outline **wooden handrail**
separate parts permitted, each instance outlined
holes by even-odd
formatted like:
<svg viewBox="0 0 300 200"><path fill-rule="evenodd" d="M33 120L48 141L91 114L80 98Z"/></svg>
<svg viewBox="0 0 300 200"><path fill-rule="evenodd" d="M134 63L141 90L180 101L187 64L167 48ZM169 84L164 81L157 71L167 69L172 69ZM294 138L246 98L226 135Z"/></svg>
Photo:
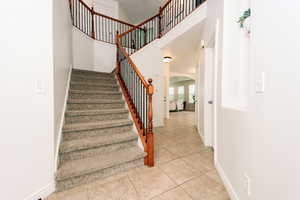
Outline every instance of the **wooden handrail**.
<svg viewBox="0 0 300 200"><path fill-rule="evenodd" d="M170 4L172 0L168 0L161 8L162 10L168 6L168 4Z"/></svg>
<svg viewBox="0 0 300 200"><path fill-rule="evenodd" d="M148 153L144 160L144 164L150 167L154 166L154 146L153 123L153 106L152 97L154 92L154 88L152 84L152 79L149 79L147 82L138 69L126 51L122 46L120 40L121 38L117 31L116 38L117 54L116 65L116 69L115 71L117 79L119 82L122 90L130 112L133 120L135 124L139 135L141 140L144 147L144 151ZM139 97L139 101L136 100L138 96L142 96L141 91L143 87L146 91L146 98L148 98L148 102L146 99L146 104L144 97ZM147 117L145 122L144 117L141 117L141 112L146 114ZM142 101L141 98L144 99L143 108L141 108L141 103L137 102ZM125 79L131 80L135 80L134 83L130 81L126 83ZM129 72L128 68L131 69L129 74L127 73L128 77L124 75L126 75L126 71ZM139 78L141 85L137 85L138 81L137 80ZM133 96L130 95L132 91L132 87L134 87L133 93ZM125 60L126 64L121 65ZM124 68L122 71L121 67Z"/></svg>
<svg viewBox="0 0 300 200"><path fill-rule="evenodd" d="M159 16L161 14L156 14L158 15L155 15L152 17L144 21L137 25L135 26L137 27L134 27L125 32L121 34L120 33L120 37L121 37L135 30L136 29L140 29L144 30L144 29L140 27L142 26L148 22Z"/></svg>
<svg viewBox="0 0 300 200"><path fill-rule="evenodd" d="M82 5L86 7L91 13L92 11L92 14L100 16L114 21L127 25L132 27L136 27L138 26L129 23L122 20L118 19L102 14L98 12L94 11L93 7L89 7L83 0L78 0L81 4L82 2ZM72 0L69 0L70 4Z"/></svg>
<svg viewBox="0 0 300 200"><path fill-rule="evenodd" d="M128 54L125 50L121 45L119 39L120 38L118 34L116 37L117 39L116 44L118 49L119 48L125 56L132 68L138 76L145 88L148 88L149 86L149 85L142 75L141 73L133 62L129 55Z"/></svg>

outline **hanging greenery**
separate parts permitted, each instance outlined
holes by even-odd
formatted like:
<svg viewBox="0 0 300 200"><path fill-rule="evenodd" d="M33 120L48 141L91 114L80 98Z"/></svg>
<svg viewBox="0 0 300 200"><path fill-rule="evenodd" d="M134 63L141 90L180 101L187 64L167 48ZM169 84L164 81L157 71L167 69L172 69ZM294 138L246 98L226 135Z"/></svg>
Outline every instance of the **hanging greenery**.
<svg viewBox="0 0 300 200"><path fill-rule="evenodd" d="M239 18L238 23L240 24L240 28L244 28L244 23L247 18L251 16L251 9L249 8L248 10L244 11L243 15Z"/></svg>

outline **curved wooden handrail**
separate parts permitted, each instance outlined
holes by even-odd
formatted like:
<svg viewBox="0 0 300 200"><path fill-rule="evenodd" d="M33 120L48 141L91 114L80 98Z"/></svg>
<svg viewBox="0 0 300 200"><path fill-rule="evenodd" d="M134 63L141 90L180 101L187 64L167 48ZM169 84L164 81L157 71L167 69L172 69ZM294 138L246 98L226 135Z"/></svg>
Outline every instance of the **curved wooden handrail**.
<svg viewBox="0 0 300 200"><path fill-rule="evenodd" d="M154 19L155 18L160 16L160 12L159 14L155 15L152 17L144 21L132 28L125 32L121 34L120 33L120 37L121 37L135 30L135 29L139 29L138 28L143 30L144 29L140 27L142 26L148 22Z"/></svg>
<svg viewBox="0 0 300 200"><path fill-rule="evenodd" d="M171 3L172 0L168 0L161 8L163 10L166 6L167 8L167 5Z"/></svg>
<svg viewBox="0 0 300 200"><path fill-rule="evenodd" d="M116 42L117 48L119 48L125 56L132 68L138 76L145 88L148 88L149 86L149 84L145 79L134 63L128 54L125 50L120 43L119 39L120 37L120 35L118 35L116 36L117 40L116 38L117 41Z"/></svg>
<svg viewBox="0 0 300 200"><path fill-rule="evenodd" d="M94 11L94 15L97 15L111 20L124 24L130 26L134 28L140 28L138 26L134 25L131 24L121 20L117 19L114 18L100 13Z"/></svg>
<svg viewBox="0 0 300 200"><path fill-rule="evenodd" d="M89 7L83 0L77 0L80 2L91 12L92 12L92 14L100 16L111 20L116 21L123 24L133 27L137 27L138 26L129 23L122 20L116 19L112 17L99 13L93 10L93 7Z"/></svg>

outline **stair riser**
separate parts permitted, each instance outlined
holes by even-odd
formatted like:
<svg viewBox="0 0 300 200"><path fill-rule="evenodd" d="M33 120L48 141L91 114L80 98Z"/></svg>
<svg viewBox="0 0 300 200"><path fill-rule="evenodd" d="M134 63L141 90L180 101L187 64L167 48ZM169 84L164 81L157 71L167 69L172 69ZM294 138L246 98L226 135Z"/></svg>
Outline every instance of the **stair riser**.
<svg viewBox="0 0 300 200"><path fill-rule="evenodd" d="M127 132L132 130L132 125L128 125L124 126L114 127L101 129L89 130L73 132L63 133L63 139L67 141L68 140L76 139L80 139L84 138L97 136L101 135L112 134L116 134L124 132Z"/></svg>
<svg viewBox="0 0 300 200"><path fill-rule="evenodd" d="M132 147L137 144L137 140L135 139L133 140L125 141L121 143L113 144L100 147L97 148L93 148L85 150L80 150L67 153L64 153L60 154L61 163L68 162L66 161L81 159L85 158L90 157L101 154L105 154L123 149Z"/></svg>
<svg viewBox="0 0 300 200"><path fill-rule="evenodd" d="M57 192L65 190L84 184L90 183L99 179L102 179L110 176L114 174L129 170L129 169L137 167L143 166L144 162L144 161L143 157L142 159L138 159L130 162L119 165L109 168L92 173L67 179L66 180L58 181L56 185L56 190Z"/></svg>
<svg viewBox="0 0 300 200"><path fill-rule="evenodd" d="M67 108L67 110L85 110L102 109L108 109L123 108L125 107L124 103L117 103L111 104L107 103L109 104L104 103L100 104L83 104L85 103L80 104L72 103L68 103Z"/></svg>
<svg viewBox="0 0 300 200"><path fill-rule="evenodd" d="M86 122L93 122L107 120L125 119L128 119L128 113L120 113L118 114L109 114L97 115L79 116L66 116L65 119L65 123L67 124L71 123Z"/></svg>
<svg viewBox="0 0 300 200"><path fill-rule="evenodd" d="M70 89L77 90L86 90L101 91L119 91L119 88L118 87L102 86L98 86L79 84L71 84Z"/></svg>
<svg viewBox="0 0 300 200"><path fill-rule="evenodd" d="M121 94L91 94L75 93L70 93L69 96L70 98L75 99L108 99L117 100L121 100L122 98Z"/></svg>

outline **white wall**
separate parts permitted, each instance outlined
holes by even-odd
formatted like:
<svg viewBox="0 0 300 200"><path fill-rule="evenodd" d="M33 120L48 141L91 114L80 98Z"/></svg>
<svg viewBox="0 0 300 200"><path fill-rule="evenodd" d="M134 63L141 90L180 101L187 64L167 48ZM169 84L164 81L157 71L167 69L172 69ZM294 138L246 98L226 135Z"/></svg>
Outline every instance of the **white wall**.
<svg viewBox="0 0 300 200"><path fill-rule="evenodd" d="M73 58L74 68L86 70L98 71L103 72L112 72L116 65L116 49L115 45L99 41L94 40L89 37L76 28L73 28ZM94 6L96 11L109 16L126 21L128 21L127 15L125 11L119 5L119 3L113 0L96 0ZM87 1L88 6L93 6L92 2Z"/></svg>
<svg viewBox="0 0 300 200"><path fill-rule="evenodd" d="M108 16L115 18L119 18L119 3L114 0L96 0L94 1L95 11Z"/></svg>
<svg viewBox="0 0 300 200"><path fill-rule="evenodd" d="M53 112L54 108L53 95L53 35L52 22L53 18L52 1L42 1L29 0L25 1L16 1L2 2L0 9L1 26L5 29L1 30L0 47L1 58L0 63L1 68L0 79L1 102L0 106L1 114L1 123L0 130L1 134L0 147L1 164L0 177L0 184L1 190L0 195L0 199L7 199L20 200L29 199L35 200L39 197L43 197L53 190L53 183L54 177L53 168L54 152L53 147L54 141Z"/></svg>
<svg viewBox="0 0 300 200"><path fill-rule="evenodd" d="M249 87L244 89L246 94L247 106L242 109L237 103L230 107L222 104L223 93L222 88L222 80L224 75L229 76L223 70L239 69L241 65L240 48L231 48L239 44L240 35L233 31L231 27L239 16L231 15L237 12L232 10L236 8L237 1L231 0L226 2L223 15L223 1L211 0L208 3L208 19L215 24L214 20L219 17L221 24L220 29L222 34L220 37L218 85L218 129L216 149L216 161L218 170L221 174L233 199L248 200L256 200L267 199L282 200L299 199L300 195L298 191L300 176L297 172L300 167L300 161L297 154L300 150L298 143L299 139L299 116L300 110L298 104L300 100L299 89L299 67L300 63L298 58L299 44L300 25L299 21L289 20L297 18L297 11L300 7L300 3L289 4L285 2L263 1L252 1L251 37L249 46L250 58L247 76L241 79L244 83L237 82L237 85L246 83ZM265 72L265 93L256 93L256 85L262 72ZM250 195L247 190L245 174L250 178ZM274 13L282 13L283 10L288 11L281 15L274 15ZM223 59L229 59L225 63ZM244 11L240 10L240 15Z"/></svg>
<svg viewBox="0 0 300 200"><path fill-rule="evenodd" d="M160 47L163 48L165 47L177 38L192 28L196 25L198 25L206 19L207 13L207 2L204 2L203 4L189 15L181 22L178 24L161 38L159 44Z"/></svg>
<svg viewBox="0 0 300 200"><path fill-rule="evenodd" d="M68 85L68 79L69 73L72 67L72 21L70 15L69 9L69 5L68 1L54 0L54 14L53 18L54 38L54 52L53 50L54 56L54 131L55 129L54 138L54 147L57 152L59 144L59 136L62 128L64 111Z"/></svg>
<svg viewBox="0 0 300 200"><path fill-rule="evenodd" d="M106 72L112 72L116 65L116 49L115 45L99 41L94 40L88 36L81 32L81 31L74 27L73 30L73 58L74 68L79 69L95 71Z"/></svg>
<svg viewBox="0 0 300 200"><path fill-rule="evenodd" d="M169 91L170 75L170 65L169 63L165 63L163 64L164 74L164 109L165 115L163 116L167 119L169 119L170 116L169 111Z"/></svg>
<svg viewBox="0 0 300 200"><path fill-rule="evenodd" d="M128 15L122 6L119 4L118 9L119 10L118 17L119 19L129 23L131 23L131 21L128 16Z"/></svg>
<svg viewBox="0 0 300 200"><path fill-rule="evenodd" d="M163 126L165 113L164 110L164 104L163 100L164 94L164 78L163 57L163 53L158 44L158 40L152 42L152 44L146 46L131 56L133 61L144 76L147 81L151 77L153 80L153 84L155 89L153 97L153 122L155 127L159 126Z"/></svg>
<svg viewBox="0 0 300 200"><path fill-rule="evenodd" d="M73 62L74 68L78 69L93 70L94 70L94 56L95 58L94 51L94 40L77 29L78 28L73 27L73 33L72 38L73 36L73 42L72 47L73 45Z"/></svg>
<svg viewBox="0 0 300 200"><path fill-rule="evenodd" d="M94 44L94 69L95 71L108 72L112 72L116 66L116 46L111 44L99 41L95 41Z"/></svg>

